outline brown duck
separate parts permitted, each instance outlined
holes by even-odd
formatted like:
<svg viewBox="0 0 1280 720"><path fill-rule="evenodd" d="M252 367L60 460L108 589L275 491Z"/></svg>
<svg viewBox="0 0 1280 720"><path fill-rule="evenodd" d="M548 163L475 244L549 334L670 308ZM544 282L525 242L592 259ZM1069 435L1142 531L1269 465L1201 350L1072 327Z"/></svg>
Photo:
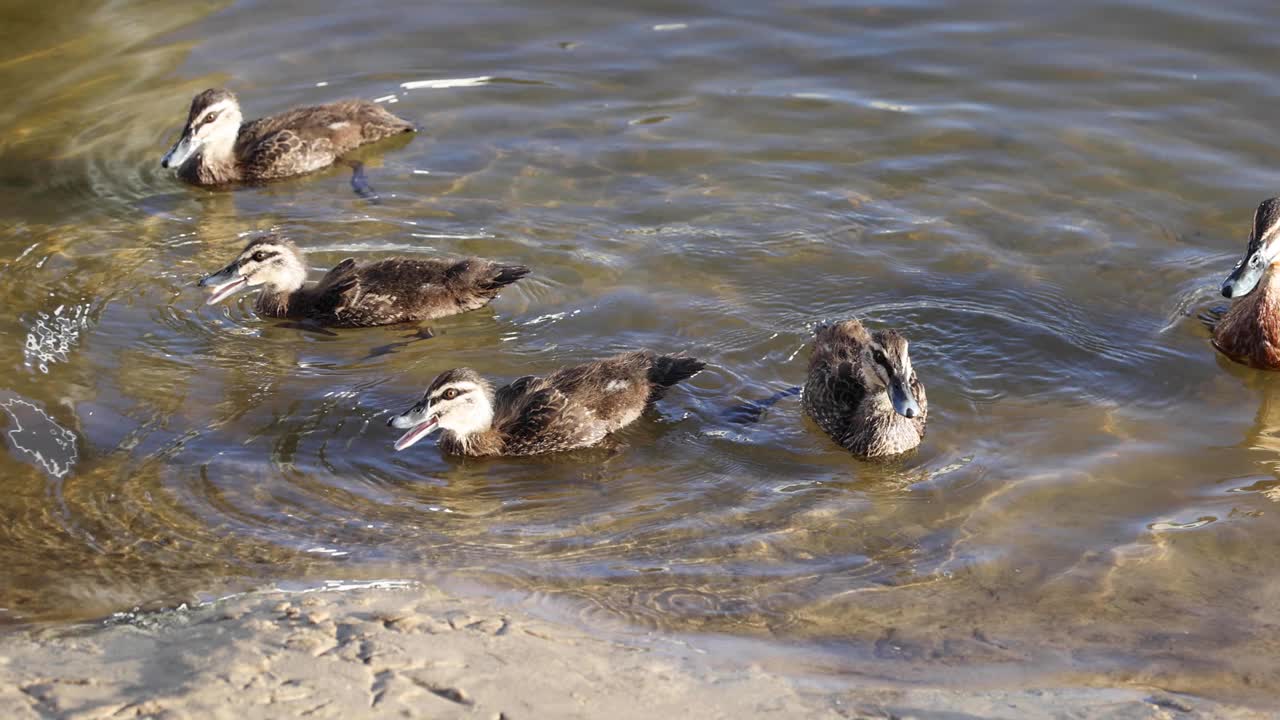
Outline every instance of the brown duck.
<svg viewBox="0 0 1280 720"><path fill-rule="evenodd" d="M1280 198L1271 198L1262 202L1256 210L1246 253L1221 286L1222 295L1235 301L1213 330L1213 344L1221 352L1234 361L1260 369L1280 369L1280 274L1276 270L1276 263L1280 261Z"/></svg>
<svg viewBox="0 0 1280 720"><path fill-rule="evenodd" d="M197 95L192 101L187 122L180 138L161 160L162 168L174 167L182 180L198 185L217 185L242 181L270 180L306 173L332 165L336 159L362 145L415 130L411 124L372 102L354 100L293 109L279 114L243 123L240 107L234 94L224 89L209 89Z"/></svg>
<svg viewBox="0 0 1280 720"><path fill-rule="evenodd" d="M871 333L855 318L819 328L813 343L807 379L802 392L802 404L807 414L840 445L860 457L873 458L896 455L917 447L924 437L927 414L927 396L910 362L907 340L894 330L882 330Z"/></svg>
<svg viewBox="0 0 1280 720"><path fill-rule="evenodd" d="M253 239L233 262L218 272L201 280L199 285L210 289L208 304L215 304L249 287L263 287L254 307L263 316L308 320L327 327L364 327L429 320L481 308L493 300L501 289L528 274L528 268L517 265L502 265L475 257L453 261L397 257L360 264L349 258L335 266L316 284L305 288L307 269L302 252L291 242L271 234Z"/></svg>
<svg viewBox="0 0 1280 720"><path fill-rule="evenodd" d="M693 358L661 355L648 351L636 351L558 371L545 377L526 376L496 390L480 375L467 367L450 370L439 375L426 391L420 402L404 413L392 417L388 424L407 431L395 444L396 451L408 448L438 428L443 431L439 444L445 452L467 456L531 455L591 446L637 419L647 406L661 398L668 388L702 370L706 364Z"/></svg>

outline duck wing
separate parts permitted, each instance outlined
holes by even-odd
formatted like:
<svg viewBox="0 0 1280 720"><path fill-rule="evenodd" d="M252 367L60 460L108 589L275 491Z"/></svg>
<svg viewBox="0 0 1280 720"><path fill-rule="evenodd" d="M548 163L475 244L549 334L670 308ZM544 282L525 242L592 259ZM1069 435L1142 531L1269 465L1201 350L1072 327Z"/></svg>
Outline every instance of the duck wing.
<svg viewBox="0 0 1280 720"><path fill-rule="evenodd" d="M660 399L668 388L695 374L704 367L703 363L695 359L678 356L659 355L647 349L625 353L582 365L563 369L548 377L547 382L567 395L573 404L581 407L611 432L621 429L637 419L648 405Z"/></svg>
<svg viewBox="0 0 1280 720"><path fill-rule="evenodd" d="M259 179L270 179L313 171L333 164L337 154L332 140L326 136L319 136L292 128L285 128L245 139L240 145L239 154L248 177Z"/></svg>
<svg viewBox="0 0 1280 720"><path fill-rule="evenodd" d="M255 120L242 126L239 136L244 143L256 144L277 133L289 133L305 146L325 150L333 157L346 153L364 144L414 130L414 125L388 112L382 105L366 101L348 100L329 104L296 108L282 113Z"/></svg>
<svg viewBox="0 0 1280 720"><path fill-rule="evenodd" d="M389 321L422 321L453 315L482 307L490 302L504 286L522 277L528 270L520 266L503 266L473 257L457 261L436 259L393 257L361 265L358 269L362 291L360 298L361 311L370 314L370 324L384 324Z"/></svg>
<svg viewBox="0 0 1280 720"><path fill-rule="evenodd" d="M357 304L362 294L361 280L356 261L352 258L347 258L329 270L309 293L312 297L314 312L318 314L329 314L340 318L344 310Z"/></svg>
<svg viewBox="0 0 1280 720"><path fill-rule="evenodd" d="M529 375L519 378L500 388L495 393L494 405L497 413L504 409L519 404L521 397L527 393L531 384L539 379L535 376Z"/></svg>
<svg viewBox="0 0 1280 720"><path fill-rule="evenodd" d="M857 375L858 369L848 360L832 364L816 364L811 369L804 387L802 401L807 412L824 430L838 439L843 438L849 428L850 419L856 416L856 412L866 395L866 390Z"/></svg>
<svg viewBox="0 0 1280 720"><path fill-rule="evenodd" d="M530 377L522 378L499 390L495 397L496 415L494 426L503 435L506 454L524 455L583 447L597 443L607 434L607 427L586 408L572 401L570 397L554 386L549 386L545 379Z"/></svg>

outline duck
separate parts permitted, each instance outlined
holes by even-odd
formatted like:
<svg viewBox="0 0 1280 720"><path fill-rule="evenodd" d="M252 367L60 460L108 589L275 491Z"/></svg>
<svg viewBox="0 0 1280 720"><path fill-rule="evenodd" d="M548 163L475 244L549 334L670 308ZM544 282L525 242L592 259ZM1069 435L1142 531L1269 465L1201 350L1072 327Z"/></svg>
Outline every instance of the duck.
<svg viewBox="0 0 1280 720"><path fill-rule="evenodd" d="M1274 197L1262 201L1256 210L1245 254L1221 285L1221 295L1234 301L1212 330L1212 345L1228 359L1254 368L1272 370L1280 369L1280 274L1276 270L1276 263L1280 262L1280 198Z"/></svg>
<svg viewBox="0 0 1280 720"><path fill-rule="evenodd" d="M703 370L706 363L690 357L639 350L560 370L545 377L525 376L497 389L477 372L466 367L447 370L436 377L417 404L387 421L390 427L407 430L394 444L395 451L405 450L440 428L439 447L448 454L467 456L527 456L588 447L601 443L606 437L637 420L645 409L660 399L669 388Z"/></svg>
<svg viewBox="0 0 1280 720"><path fill-rule="evenodd" d="M528 275L530 269L521 265L506 265L475 257L453 260L394 257L360 264L349 257L331 269L315 285L305 286L307 271L304 254L292 241L273 233L253 238L231 264L199 281L198 285L211 292L206 304L214 305L246 289L262 287L254 307L261 316L304 320L323 327L368 327L430 320L481 308L494 299L501 289Z"/></svg>
<svg viewBox="0 0 1280 720"><path fill-rule="evenodd" d="M812 420L843 448L864 459L892 457L915 449L924 439L928 408L925 388L916 375L909 356L907 340L896 330L888 329L871 332L856 318L817 327L812 345L806 381L801 392L803 409Z"/></svg>
<svg viewBox="0 0 1280 720"><path fill-rule="evenodd" d="M303 174L330 166L341 156L363 145L415 130L412 124L371 101L350 100L321 105L295 108L279 114L244 123L237 96L225 89L213 88L197 94L191 102L188 119L179 139L161 159L161 167L175 169L179 178L194 185L213 186L232 183L270 180Z"/></svg>

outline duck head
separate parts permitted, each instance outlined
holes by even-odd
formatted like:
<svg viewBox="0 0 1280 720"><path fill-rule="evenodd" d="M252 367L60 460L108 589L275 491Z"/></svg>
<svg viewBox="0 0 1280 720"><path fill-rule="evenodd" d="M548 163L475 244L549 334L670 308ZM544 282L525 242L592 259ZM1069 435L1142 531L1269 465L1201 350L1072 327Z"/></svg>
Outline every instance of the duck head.
<svg viewBox="0 0 1280 720"><path fill-rule="evenodd" d="M415 406L387 421L389 426L407 430L394 444L397 451L406 449L438 429L450 431L463 440L469 435L489 429L493 420L493 388L476 372L468 368L458 368L439 374Z"/></svg>
<svg viewBox="0 0 1280 720"><path fill-rule="evenodd" d="M274 235L267 235L252 240L235 260L221 270L200 280L198 286L209 288L210 294L207 304L215 304L243 290L260 285L275 293L289 293L301 288L306 279L306 268L301 251L291 242Z"/></svg>
<svg viewBox="0 0 1280 720"><path fill-rule="evenodd" d="M1227 298L1239 298L1251 292L1273 262L1280 258L1280 198L1270 198L1261 203L1255 213L1253 225L1246 253L1221 286L1222 295Z"/></svg>
<svg viewBox="0 0 1280 720"><path fill-rule="evenodd" d="M922 413L911 386L913 371L908 352L908 341L895 330L881 330L870 335L870 342L863 344L861 368L865 385L873 392L882 390L887 392L895 412L907 418L919 417Z"/></svg>
<svg viewBox="0 0 1280 720"><path fill-rule="evenodd" d="M242 120L241 110L234 94L224 89L209 89L197 95L192 101L187 122L179 139L171 149L162 157L161 166L165 168L179 168L189 159L197 155L213 158L226 158L232 155Z"/></svg>

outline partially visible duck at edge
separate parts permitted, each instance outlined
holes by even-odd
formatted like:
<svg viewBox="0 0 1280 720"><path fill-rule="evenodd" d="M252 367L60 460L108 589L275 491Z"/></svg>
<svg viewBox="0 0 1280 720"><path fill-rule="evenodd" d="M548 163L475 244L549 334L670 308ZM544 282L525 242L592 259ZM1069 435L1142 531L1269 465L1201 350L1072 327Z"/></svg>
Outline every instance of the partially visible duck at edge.
<svg viewBox="0 0 1280 720"><path fill-rule="evenodd" d="M478 258L450 260L395 257L361 264L349 257L333 268L316 284L306 287L307 268L302 251L295 244L272 233L252 239L235 260L221 270L200 280L199 286L208 288L211 294L207 304L216 304L249 287L262 287L254 308L262 316L307 320L327 327L367 327L429 320L481 308L494 299L501 289L527 275L530 269L519 265L504 265Z"/></svg>
<svg viewBox="0 0 1280 720"><path fill-rule="evenodd" d="M299 108L248 122L243 122L240 106L234 94L224 89L209 89L195 96L191 103L188 119L180 138L161 160L162 167L175 169L181 180L198 185L218 185L243 181L271 180L306 173L332 165L336 159L362 145L414 130L413 125L372 102L355 100Z"/></svg>
<svg viewBox="0 0 1280 720"><path fill-rule="evenodd" d="M1262 202L1256 210L1248 246L1244 256L1220 287L1222 295L1235 301L1214 328L1212 341L1215 347L1227 357L1237 362L1260 369L1280 369L1280 273L1276 269L1276 263L1280 262L1280 198L1271 198Z"/></svg>
<svg viewBox="0 0 1280 720"><path fill-rule="evenodd" d="M807 379L802 392L802 404L806 413L841 446L861 458L882 458L900 454L916 448L924 438L927 415L927 396L910 362L907 339L893 329L870 332L856 318L818 328L813 342Z"/></svg>
<svg viewBox="0 0 1280 720"><path fill-rule="evenodd" d="M524 376L498 390L471 368L458 368L444 372L435 379L415 406L389 420L389 425L406 431L395 444L395 450L404 450L438 429L443 430L439 443L445 452L468 456L508 456L531 455L592 446L636 420L648 406L661 398L668 388L700 372L706 364L690 357L659 355L649 351L634 351L594 362L563 369L545 377Z"/></svg>

